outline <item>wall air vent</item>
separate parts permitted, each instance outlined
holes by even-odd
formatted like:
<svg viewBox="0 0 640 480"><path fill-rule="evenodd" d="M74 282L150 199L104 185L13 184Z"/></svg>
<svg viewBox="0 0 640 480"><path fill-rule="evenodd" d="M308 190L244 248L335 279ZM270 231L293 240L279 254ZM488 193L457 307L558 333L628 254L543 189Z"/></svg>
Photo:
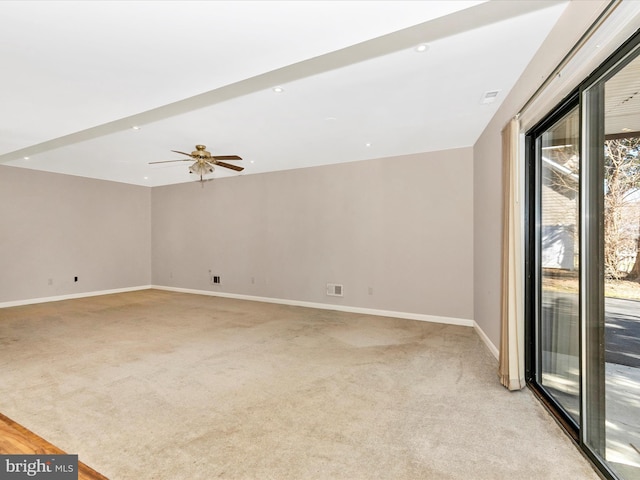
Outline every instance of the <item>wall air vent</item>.
<svg viewBox="0 0 640 480"><path fill-rule="evenodd" d="M326 292L327 296L335 296L342 297L343 295L343 285L339 284L329 284L328 282Z"/></svg>

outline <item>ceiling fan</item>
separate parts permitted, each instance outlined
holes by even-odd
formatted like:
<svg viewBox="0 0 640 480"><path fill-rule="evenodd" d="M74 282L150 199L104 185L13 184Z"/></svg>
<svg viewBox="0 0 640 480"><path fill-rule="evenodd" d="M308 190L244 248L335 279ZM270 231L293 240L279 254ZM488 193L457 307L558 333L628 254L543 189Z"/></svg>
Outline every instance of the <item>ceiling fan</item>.
<svg viewBox="0 0 640 480"><path fill-rule="evenodd" d="M242 158L236 155L213 155L207 150L205 145L196 145L196 150L189 153L172 150L172 152L188 156L189 158L183 159L164 161L149 162L149 164L154 164L196 160L189 168L189 173L200 174L200 182L204 181L203 176L214 171L214 166L219 166L231 169L237 171L241 171L245 168L227 163L221 160L242 160Z"/></svg>

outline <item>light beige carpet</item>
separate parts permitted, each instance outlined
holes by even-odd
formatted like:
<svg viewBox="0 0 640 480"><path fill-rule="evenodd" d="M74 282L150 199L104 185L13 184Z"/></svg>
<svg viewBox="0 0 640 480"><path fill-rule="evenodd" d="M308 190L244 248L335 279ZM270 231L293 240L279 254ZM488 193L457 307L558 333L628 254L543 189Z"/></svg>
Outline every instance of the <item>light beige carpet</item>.
<svg viewBox="0 0 640 480"><path fill-rule="evenodd" d="M498 384L495 360L471 328L152 290L27 306L0 309L0 411L70 453L79 453L80 459L113 480L174 479L486 479L598 479L588 463L529 391L509 392Z"/></svg>

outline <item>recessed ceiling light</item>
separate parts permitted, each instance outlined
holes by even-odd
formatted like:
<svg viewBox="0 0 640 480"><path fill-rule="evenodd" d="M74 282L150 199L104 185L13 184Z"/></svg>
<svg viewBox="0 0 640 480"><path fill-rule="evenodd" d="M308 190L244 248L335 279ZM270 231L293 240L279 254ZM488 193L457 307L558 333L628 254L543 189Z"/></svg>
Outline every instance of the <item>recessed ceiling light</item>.
<svg viewBox="0 0 640 480"><path fill-rule="evenodd" d="M413 49L417 52L424 52L428 50L429 49L429 45L427 44L421 44L417 46Z"/></svg>
<svg viewBox="0 0 640 480"><path fill-rule="evenodd" d="M338 119L336 117L328 116L330 117L325 117L325 120L328 121L334 121Z"/></svg>
<svg viewBox="0 0 640 480"><path fill-rule="evenodd" d="M142 177L146 180L148 180L149 177L147 176Z"/></svg>
<svg viewBox="0 0 640 480"><path fill-rule="evenodd" d="M280 93L284 92L284 89L281 87L277 86L272 89L275 93Z"/></svg>
<svg viewBox="0 0 640 480"><path fill-rule="evenodd" d="M139 130L140 128L140 126L135 125L131 127L133 130Z"/></svg>
<svg viewBox="0 0 640 480"><path fill-rule="evenodd" d="M26 156L22 158L25 160L29 160L31 158L27 156Z"/></svg>
<svg viewBox="0 0 640 480"><path fill-rule="evenodd" d="M254 162L254 160L251 160L250 163L253 164Z"/></svg>
<svg viewBox="0 0 640 480"><path fill-rule="evenodd" d="M371 145L371 143L366 143L365 145L366 147L370 147Z"/></svg>

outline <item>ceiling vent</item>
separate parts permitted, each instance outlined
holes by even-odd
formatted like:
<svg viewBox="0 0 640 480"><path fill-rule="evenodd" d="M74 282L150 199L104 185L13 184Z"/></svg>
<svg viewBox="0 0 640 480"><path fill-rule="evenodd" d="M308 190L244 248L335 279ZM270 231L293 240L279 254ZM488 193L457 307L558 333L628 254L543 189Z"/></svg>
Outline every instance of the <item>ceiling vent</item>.
<svg viewBox="0 0 640 480"><path fill-rule="evenodd" d="M488 91L484 93L480 102L482 104L486 104L493 103L496 99L498 95L500 92L500 90L491 90L493 91Z"/></svg>

